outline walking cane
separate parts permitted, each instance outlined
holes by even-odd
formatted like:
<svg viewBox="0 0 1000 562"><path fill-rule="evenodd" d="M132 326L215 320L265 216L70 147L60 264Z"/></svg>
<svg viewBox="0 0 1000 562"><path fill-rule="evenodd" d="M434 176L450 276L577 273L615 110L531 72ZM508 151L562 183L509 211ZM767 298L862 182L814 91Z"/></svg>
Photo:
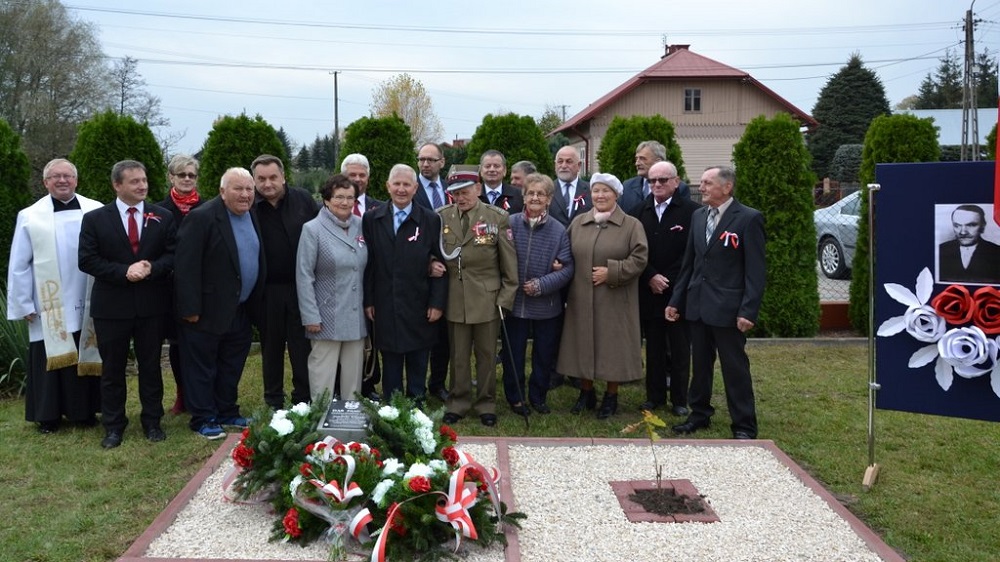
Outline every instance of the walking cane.
<svg viewBox="0 0 1000 562"><path fill-rule="evenodd" d="M515 363L509 337L506 326L502 306L498 305L497 306L499 312L504 346L507 351L508 357L510 363L517 388L519 401L523 407L521 415L524 419L526 432L530 428L528 412L528 404L524 397L520 382L517 376L517 367Z"/></svg>

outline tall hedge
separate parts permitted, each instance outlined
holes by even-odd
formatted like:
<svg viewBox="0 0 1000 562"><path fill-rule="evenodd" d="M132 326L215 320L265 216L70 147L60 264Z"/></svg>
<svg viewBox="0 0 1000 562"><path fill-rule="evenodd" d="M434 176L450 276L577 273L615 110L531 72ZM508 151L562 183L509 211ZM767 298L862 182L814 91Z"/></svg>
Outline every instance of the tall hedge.
<svg viewBox="0 0 1000 562"><path fill-rule="evenodd" d="M467 146L466 163L478 165L482 154L491 149L500 151L506 157L508 172L511 165L518 161L527 160L535 164L539 172L550 176L554 174L554 161L543 133L533 117L510 113L503 115L487 114L476 130Z"/></svg>
<svg viewBox="0 0 1000 562"><path fill-rule="evenodd" d="M690 183L684 166L681 148L675 137L674 125L660 115L648 116L635 115L627 118L618 116L614 117L607 130L596 155L601 172L613 174L623 181L637 174L635 163L635 150L642 141L655 140L665 145L667 159L675 165L679 176Z"/></svg>
<svg viewBox="0 0 1000 562"><path fill-rule="evenodd" d="M934 162L939 160L940 154L936 129L931 118L922 119L910 114L897 114L875 117L865 136L860 173L862 192L857 244L852 266L853 276L850 288L849 315L853 327L866 336L869 331L869 267L868 190L865 186L876 181L875 168L877 163Z"/></svg>
<svg viewBox="0 0 1000 562"><path fill-rule="evenodd" d="M997 151L997 131L998 127L995 123L986 138L987 142L986 149L987 155L987 159L996 159Z"/></svg>
<svg viewBox="0 0 1000 562"><path fill-rule="evenodd" d="M33 199L30 187L31 166L29 160L22 147L20 138L4 119L0 119L0 191L0 240L0 283L6 284L11 243L18 211L30 204Z"/></svg>
<svg viewBox="0 0 1000 562"><path fill-rule="evenodd" d="M115 196L111 179L112 166L119 161L129 159L141 162L146 166L149 189L147 200L154 202L162 200L166 195L168 186L166 168L161 148L148 125L137 121L130 116L118 114L109 110L92 117L80 125L74 147L68 158L78 169L78 193L103 202L111 202Z"/></svg>
<svg viewBox="0 0 1000 562"><path fill-rule="evenodd" d="M786 337L812 337L818 332L820 311L816 269L816 245L812 193L815 177L810 168L811 158L799 129L799 124L787 114L780 113L771 119L761 115L750 122L741 139L734 147L733 155L736 172L736 195L742 203L759 210L765 216L767 271L767 284L755 333L760 335Z"/></svg>
<svg viewBox="0 0 1000 562"><path fill-rule="evenodd" d="M243 113L237 116L225 116L216 120L201 151L198 190L201 197L208 199L218 195L221 177L228 168L241 167L248 169L255 158L262 154L271 154L281 159L285 168L286 180L291 184L291 162L277 131L259 115L252 118Z"/></svg>
<svg viewBox="0 0 1000 562"><path fill-rule="evenodd" d="M342 161L336 163L335 172L339 173L343 158L352 153L364 154L369 161L370 168L368 194L377 199L387 200L386 182L392 166L401 162L417 170L416 154L414 150L410 127L397 115L383 117L364 117L354 122L346 128L344 138L339 157Z"/></svg>

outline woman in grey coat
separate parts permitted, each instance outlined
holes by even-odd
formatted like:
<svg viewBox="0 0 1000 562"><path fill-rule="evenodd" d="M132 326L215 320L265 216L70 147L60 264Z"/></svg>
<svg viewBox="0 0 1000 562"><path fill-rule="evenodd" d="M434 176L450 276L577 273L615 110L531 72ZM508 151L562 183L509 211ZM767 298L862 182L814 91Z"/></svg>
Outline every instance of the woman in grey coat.
<svg viewBox="0 0 1000 562"><path fill-rule="evenodd" d="M343 399L353 399L361 390L365 338L367 334L363 306L363 277L368 253L362 233L362 219L352 213L359 189L346 176L339 174L330 178L321 189L323 207L317 217L304 225L298 247L296 279L300 311L307 338L313 341L308 363L310 390L314 401L325 391L333 392L339 363L341 371L340 391Z"/></svg>

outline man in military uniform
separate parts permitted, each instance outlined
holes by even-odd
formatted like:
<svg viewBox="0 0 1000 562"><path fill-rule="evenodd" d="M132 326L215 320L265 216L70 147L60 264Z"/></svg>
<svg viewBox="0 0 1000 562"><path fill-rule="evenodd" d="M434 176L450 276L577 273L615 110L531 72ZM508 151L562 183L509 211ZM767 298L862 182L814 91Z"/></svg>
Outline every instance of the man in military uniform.
<svg viewBox="0 0 1000 562"><path fill-rule="evenodd" d="M516 256L508 221L508 213L502 209L482 202L479 198L481 187L477 182L463 181L448 186L455 203L441 207L442 229L441 235L442 249L446 261L449 284L446 314L451 346L451 383L444 419L445 424L454 424L471 411L478 414L483 425L494 426L497 420L495 402L496 380L495 364L496 344L500 328L499 306L508 311L512 308L517 285ZM476 395L473 391L470 354L474 351L476 360Z"/></svg>

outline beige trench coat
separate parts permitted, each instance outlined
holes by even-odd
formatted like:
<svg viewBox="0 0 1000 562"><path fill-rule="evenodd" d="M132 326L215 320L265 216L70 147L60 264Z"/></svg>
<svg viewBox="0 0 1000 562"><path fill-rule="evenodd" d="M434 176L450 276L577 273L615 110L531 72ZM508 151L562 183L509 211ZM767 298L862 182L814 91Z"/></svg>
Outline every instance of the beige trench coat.
<svg viewBox="0 0 1000 562"><path fill-rule="evenodd" d="M641 346L638 281L648 259L647 240L641 223L617 206L606 224L599 227L595 221L593 209L574 219L568 230L576 271L570 287L557 368L560 374L584 379L623 382L642 379ZM608 266L608 278L605 284L594 286L591 279L592 267Z"/></svg>

